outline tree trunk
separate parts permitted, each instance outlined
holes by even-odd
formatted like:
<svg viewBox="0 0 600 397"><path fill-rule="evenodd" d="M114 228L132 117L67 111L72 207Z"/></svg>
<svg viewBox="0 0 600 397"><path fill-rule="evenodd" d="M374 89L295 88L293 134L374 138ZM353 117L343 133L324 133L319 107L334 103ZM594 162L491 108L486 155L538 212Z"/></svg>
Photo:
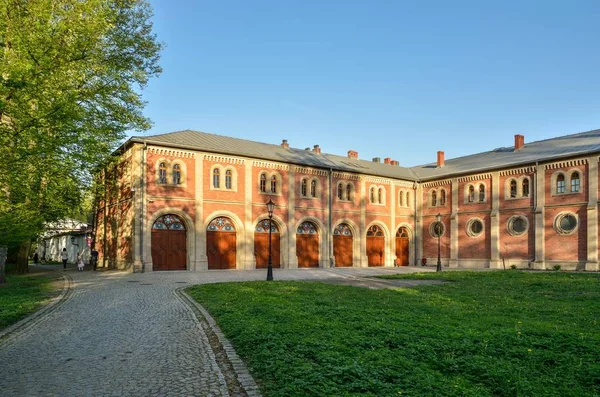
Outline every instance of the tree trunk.
<svg viewBox="0 0 600 397"><path fill-rule="evenodd" d="M23 274L28 273L28 262L29 258L28 258L31 242L27 241L22 243L18 248L16 260L16 273Z"/></svg>
<svg viewBox="0 0 600 397"><path fill-rule="evenodd" d="M5 266L7 255L7 248L5 247L0 247L0 285L4 284L6 282L5 277Z"/></svg>

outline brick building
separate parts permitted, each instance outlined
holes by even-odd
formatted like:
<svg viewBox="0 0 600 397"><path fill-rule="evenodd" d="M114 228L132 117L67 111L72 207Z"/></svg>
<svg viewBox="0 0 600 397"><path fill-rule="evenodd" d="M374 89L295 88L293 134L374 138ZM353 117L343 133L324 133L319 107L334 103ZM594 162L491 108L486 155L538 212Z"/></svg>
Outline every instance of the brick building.
<svg viewBox="0 0 600 397"><path fill-rule="evenodd" d="M117 163L101 175L109 182L98 205L96 221L96 245L104 266L144 271L169 270L251 269L266 267L268 256L269 220L265 203L270 199L276 204L271 224L272 258L274 266L284 268L346 266L353 267L436 264L439 246L443 266L503 268L512 265L542 269L559 265L564 269L582 269L598 271L598 164L600 153L600 129L526 144L523 135L515 135L513 144L487 152L445 161L443 152L437 152L437 162L410 168L402 167L392 158L361 160L358 152L349 149L347 157L322 153L318 145L304 149L292 148L286 140L275 145L193 131L182 131L148 137L132 137L119 148Z"/></svg>

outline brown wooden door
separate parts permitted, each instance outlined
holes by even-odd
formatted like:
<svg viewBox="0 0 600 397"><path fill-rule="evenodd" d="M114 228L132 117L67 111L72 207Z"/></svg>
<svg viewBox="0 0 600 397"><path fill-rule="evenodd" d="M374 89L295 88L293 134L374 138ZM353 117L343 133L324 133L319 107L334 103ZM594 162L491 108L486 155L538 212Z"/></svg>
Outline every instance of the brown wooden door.
<svg viewBox="0 0 600 397"><path fill-rule="evenodd" d="M397 266L409 266L409 238L403 237L396 237L396 246Z"/></svg>
<svg viewBox="0 0 600 397"><path fill-rule="evenodd" d="M349 267L353 266L353 237L351 236L334 235L333 242L334 248L333 246L336 267Z"/></svg>
<svg viewBox="0 0 600 397"><path fill-rule="evenodd" d="M207 246L208 268L210 270L223 269L236 269L236 232L211 231L207 231Z"/></svg>
<svg viewBox="0 0 600 397"><path fill-rule="evenodd" d="M296 254L298 258L298 268L306 268L319 267L319 238L318 234L296 234Z"/></svg>
<svg viewBox="0 0 600 397"><path fill-rule="evenodd" d="M367 236L366 251L368 259L368 267L383 266L384 264L384 257L385 237L373 236Z"/></svg>
<svg viewBox="0 0 600 397"><path fill-rule="evenodd" d="M256 268L268 268L269 246L269 233L260 233L256 232L254 236L254 253L256 260ZM271 233L271 245L272 267L276 268L280 268L280 237L279 233Z"/></svg>
<svg viewBox="0 0 600 397"><path fill-rule="evenodd" d="M152 251L153 270L186 270L186 234L185 230L153 230L151 243Z"/></svg>

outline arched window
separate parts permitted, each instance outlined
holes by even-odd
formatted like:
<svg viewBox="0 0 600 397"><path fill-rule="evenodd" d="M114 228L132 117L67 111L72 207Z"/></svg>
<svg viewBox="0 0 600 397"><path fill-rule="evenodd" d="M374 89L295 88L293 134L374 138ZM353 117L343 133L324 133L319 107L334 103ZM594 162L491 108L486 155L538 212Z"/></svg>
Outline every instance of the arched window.
<svg viewBox="0 0 600 397"><path fill-rule="evenodd" d="M475 190L473 185L470 185L468 189L468 202L474 202L475 196Z"/></svg>
<svg viewBox="0 0 600 397"><path fill-rule="evenodd" d="M522 182L522 196L525 197L529 197L529 179L524 179Z"/></svg>
<svg viewBox="0 0 600 397"><path fill-rule="evenodd" d="M565 193L565 179L564 175L560 174L557 176L556 183L556 192L559 194Z"/></svg>
<svg viewBox="0 0 600 397"><path fill-rule="evenodd" d="M271 185L270 189L271 193L277 193L277 176L275 175L274 174L271 178Z"/></svg>
<svg viewBox="0 0 600 397"><path fill-rule="evenodd" d="M375 189L373 186L370 190L370 201L371 203L375 203Z"/></svg>
<svg viewBox="0 0 600 397"><path fill-rule="evenodd" d="M173 184L178 185L176 184L181 184L181 167L179 164L175 164L173 167Z"/></svg>
<svg viewBox="0 0 600 397"><path fill-rule="evenodd" d="M217 189L220 188L220 170L219 168L215 168L213 171L213 187Z"/></svg>
<svg viewBox="0 0 600 397"><path fill-rule="evenodd" d="M517 196L517 181L513 179L514 180L510 180L510 186L509 184L510 192L510 198L516 198Z"/></svg>
<svg viewBox="0 0 600 397"><path fill-rule="evenodd" d="M316 197L317 195L317 181L313 179L311 182L311 195L312 197Z"/></svg>
<svg viewBox="0 0 600 397"><path fill-rule="evenodd" d="M346 186L346 199L349 201L351 201L352 197L352 184L350 183L349 182Z"/></svg>
<svg viewBox="0 0 600 397"><path fill-rule="evenodd" d="M265 193L266 193L266 174L261 174L260 177L260 192Z"/></svg>
<svg viewBox="0 0 600 397"><path fill-rule="evenodd" d="M158 182L161 184L166 184L167 182L167 173L166 164L163 162L162 161L159 165L159 175Z"/></svg>
<svg viewBox="0 0 600 397"><path fill-rule="evenodd" d="M381 188L379 188L378 193L378 203L381 204L383 203L383 189Z"/></svg>
<svg viewBox="0 0 600 397"><path fill-rule="evenodd" d="M410 199L411 195L410 192L406 192L406 205L407 207L411 207L411 203Z"/></svg>
<svg viewBox="0 0 600 397"><path fill-rule="evenodd" d="M402 191L400 191L399 196L399 206L404 206L404 192Z"/></svg>
<svg viewBox="0 0 600 397"><path fill-rule="evenodd" d="M337 195L339 200L343 200L344 190L343 185L344 184L340 183L338 185Z"/></svg>
<svg viewBox="0 0 600 397"><path fill-rule="evenodd" d="M307 179L302 179L301 184L301 195L304 197L308 196L307 195Z"/></svg>
<svg viewBox="0 0 600 397"><path fill-rule="evenodd" d="M485 185L481 184L479 187L479 201L481 202L485 201Z"/></svg>
<svg viewBox="0 0 600 397"><path fill-rule="evenodd" d="M442 189L440 193L440 205L444 206L446 203L446 193L445 189Z"/></svg>
<svg viewBox="0 0 600 397"><path fill-rule="evenodd" d="M225 188L231 190L232 188L232 171L230 170L226 170L225 177Z"/></svg>
<svg viewBox="0 0 600 397"><path fill-rule="evenodd" d="M437 193L434 189L431 194L431 206L436 206L437 204Z"/></svg>
<svg viewBox="0 0 600 397"><path fill-rule="evenodd" d="M580 190L580 180L579 173L577 172L573 172L571 176L571 192L579 192Z"/></svg>

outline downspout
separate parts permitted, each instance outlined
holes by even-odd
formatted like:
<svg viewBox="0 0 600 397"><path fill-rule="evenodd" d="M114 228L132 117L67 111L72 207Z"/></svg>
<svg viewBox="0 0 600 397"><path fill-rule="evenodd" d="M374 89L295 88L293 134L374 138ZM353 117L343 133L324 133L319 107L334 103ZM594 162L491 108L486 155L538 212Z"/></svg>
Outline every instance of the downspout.
<svg viewBox="0 0 600 397"><path fill-rule="evenodd" d="M334 266L333 248L331 235L332 231L332 223L333 219L332 214L332 195L333 191L332 186L333 181L332 168L330 168L328 178L329 176L329 185L328 206L329 210L328 221L327 237L329 254L329 264L332 269Z"/></svg>
<svg viewBox="0 0 600 397"><path fill-rule="evenodd" d="M417 232L417 218L418 220L417 211L417 190L418 186L417 182L414 182L413 187L413 194L414 222L414 236L413 240L414 250L414 266L418 266L418 260L417 256L418 250L417 251L418 246L417 237L418 233Z"/></svg>
<svg viewBox="0 0 600 397"><path fill-rule="evenodd" d="M143 274L145 271L144 243L144 235L145 205L145 181L146 173L147 151L147 144L148 143L144 142L144 146L141 155L142 159L141 164L142 168L140 186L140 249L141 271Z"/></svg>
<svg viewBox="0 0 600 397"><path fill-rule="evenodd" d="M529 190L533 192L533 197L534 201L533 206L533 217L532 222L533 220L534 230L535 230L536 220L536 215L538 202L537 191L537 186L538 164L537 160L534 171L534 176ZM536 231L533 239L533 247L534 257L533 262L537 262L536 251ZM530 262L528 267L532 267Z"/></svg>
<svg viewBox="0 0 600 397"><path fill-rule="evenodd" d="M108 209L108 198L107 177L106 166L103 170L104 194L104 200L103 223L103 242L102 246L103 252L103 268L107 268L107 223L108 213L107 215Z"/></svg>

